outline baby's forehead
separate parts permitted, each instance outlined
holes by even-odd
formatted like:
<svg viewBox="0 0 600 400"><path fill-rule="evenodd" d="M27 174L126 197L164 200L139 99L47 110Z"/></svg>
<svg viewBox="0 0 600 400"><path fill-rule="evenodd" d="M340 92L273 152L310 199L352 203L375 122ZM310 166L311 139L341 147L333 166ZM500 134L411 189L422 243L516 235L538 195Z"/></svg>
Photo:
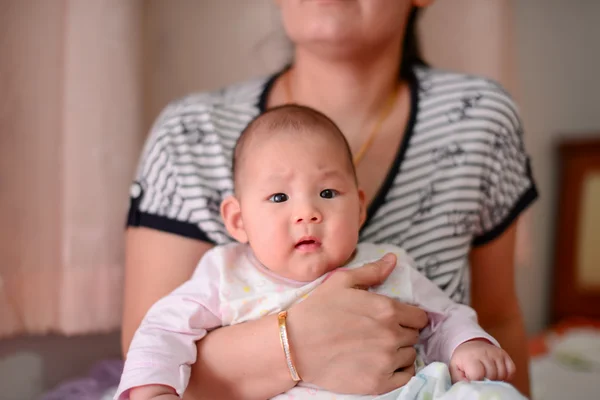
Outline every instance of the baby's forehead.
<svg viewBox="0 0 600 400"><path fill-rule="evenodd" d="M311 181L327 180L335 177L354 180L354 171L352 167L352 161L343 144L328 135L318 134L303 134L279 132L273 135L258 135L246 143L245 149L238 165L240 182L253 182L273 180L279 182L288 180Z"/></svg>
<svg viewBox="0 0 600 400"><path fill-rule="evenodd" d="M287 127L272 128L266 127L264 128L260 127L250 134L247 140L256 145L264 145L284 141L288 143L302 143L305 145L317 147L327 143L343 149L343 140L342 136L329 127L325 126L307 126L299 129Z"/></svg>
<svg viewBox="0 0 600 400"><path fill-rule="evenodd" d="M251 137L248 137L241 153L238 153L241 162L247 163L257 159L268 159L271 157L278 159L295 156L300 154L305 157L318 157L326 153L328 159L334 160L341 163L344 162L352 163L351 156L343 139L339 137L336 133L329 132L323 128L313 128L304 132L299 132L293 129L280 129L271 132L267 131L258 131L253 133Z"/></svg>

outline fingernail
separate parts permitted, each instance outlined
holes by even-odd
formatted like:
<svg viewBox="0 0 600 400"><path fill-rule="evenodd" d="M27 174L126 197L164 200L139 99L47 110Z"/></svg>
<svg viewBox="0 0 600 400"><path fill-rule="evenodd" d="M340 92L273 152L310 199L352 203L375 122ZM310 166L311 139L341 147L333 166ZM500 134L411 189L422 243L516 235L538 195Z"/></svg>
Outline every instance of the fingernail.
<svg viewBox="0 0 600 400"><path fill-rule="evenodd" d="M393 263L394 261L394 255L390 253L383 255L385 256L381 259L387 263Z"/></svg>

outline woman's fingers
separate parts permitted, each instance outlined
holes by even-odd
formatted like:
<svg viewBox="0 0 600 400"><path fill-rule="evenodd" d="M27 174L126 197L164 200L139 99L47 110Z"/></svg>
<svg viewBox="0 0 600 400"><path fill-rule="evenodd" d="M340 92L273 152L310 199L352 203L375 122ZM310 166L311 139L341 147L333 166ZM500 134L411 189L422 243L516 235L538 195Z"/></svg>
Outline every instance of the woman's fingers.
<svg viewBox="0 0 600 400"><path fill-rule="evenodd" d="M374 395L386 393L405 385L415 374L415 368L414 364L415 354L405 353L401 356L404 359L413 361L403 361L402 364L407 363L407 366L402 368L398 368L392 372L386 372L386 373L374 376L366 380L364 384L363 393Z"/></svg>
<svg viewBox="0 0 600 400"><path fill-rule="evenodd" d="M397 301L394 300L393 304L395 308L398 321L401 326L408 328L417 329L419 330L424 328L429 322L429 320L426 312L419 307Z"/></svg>
<svg viewBox="0 0 600 400"><path fill-rule="evenodd" d="M343 270L335 272L329 280L340 284L348 288L357 288L364 289L381 284L385 281L394 268L396 263L396 256L392 253L388 253L381 258L381 259L352 270Z"/></svg>
<svg viewBox="0 0 600 400"><path fill-rule="evenodd" d="M419 330L400 326L396 328L397 330L397 338L395 342L396 349L399 351L403 349L412 352L416 357L414 346L419 343ZM414 363L414 356L412 360Z"/></svg>
<svg viewBox="0 0 600 400"><path fill-rule="evenodd" d="M414 347L401 347L396 353L396 358L395 369L394 371L398 372L405 371L403 372L412 371L414 376L414 364L416 360L417 353Z"/></svg>
<svg viewBox="0 0 600 400"><path fill-rule="evenodd" d="M360 314L377 320L385 324L389 323L420 330L424 328L429 322L427 314L419 307L404 303L384 295L370 292L363 290L352 290L345 292L346 297ZM342 271L335 274L327 281L323 285L352 287L356 287L355 283L360 281L364 283L371 279L370 282L376 282L382 276L384 281L389 271L385 265L379 261L351 271ZM360 275L350 275L357 271L362 271Z"/></svg>
<svg viewBox="0 0 600 400"><path fill-rule="evenodd" d="M381 387L377 394L387 393L407 384L410 380L415 374L415 369L414 364L402 370L393 373L389 380Z"/></svg>

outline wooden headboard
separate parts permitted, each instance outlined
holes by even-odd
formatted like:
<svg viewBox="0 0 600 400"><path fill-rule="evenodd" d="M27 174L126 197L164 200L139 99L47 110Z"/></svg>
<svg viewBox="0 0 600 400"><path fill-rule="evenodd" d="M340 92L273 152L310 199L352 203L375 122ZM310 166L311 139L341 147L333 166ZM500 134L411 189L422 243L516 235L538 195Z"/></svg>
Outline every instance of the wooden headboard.
<svg viewBox="0 0 600 400"><path fill-rule="evenodd" d="M600 134L594 138L563 141L559 146L560 174L555 245L554 271L553 276L552 321L556 322L566 318L579 317L600 319Z"/></svg>

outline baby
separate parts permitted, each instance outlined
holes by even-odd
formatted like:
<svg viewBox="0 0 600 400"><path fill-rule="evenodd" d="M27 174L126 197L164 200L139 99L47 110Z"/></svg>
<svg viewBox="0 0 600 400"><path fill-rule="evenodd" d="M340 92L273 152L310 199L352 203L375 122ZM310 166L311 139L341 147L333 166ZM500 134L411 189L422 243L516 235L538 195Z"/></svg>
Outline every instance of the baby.
<svg viewBox="0 0 600 400"><path fill-rule="evenodd" d="M283 350L292 378L300 383L274 399L374 399L479 398L485 393L500 398L523 399L513 387L502 382L480 381L485 378L493 380L509 379L516 369L508 354L477 324L475 312L469 307L452 302L439 288L413 268L413 262L403 250L389 245L358 243L360 228L366 217L365 195L358 187L349 146L337 126L323 114L304 106L286 105L269 110L250 123L238 140L233 155L234 196L227 197L221 204L222 219L229 233L238 243L214 247L202 257L192 278L154 305L148 312L133 338L115 399L177 399L182 397L188 383L191 365L196 361L196 341L201 340L209 330L256 319L268 314L279 313L279 330ZM385 253L395 253L397 260L395 269L383 284L370 290L422 307L428 314L430 323L420 334L425 366L403 387L382 396L366 396L332 393L304 383L293 363L293 343L288 342L285 321L287 309L305 298L339 268L351 269L379 259ZM479 382L464 382L451 386L448 365L462 372L466 379Z"/></svg>

